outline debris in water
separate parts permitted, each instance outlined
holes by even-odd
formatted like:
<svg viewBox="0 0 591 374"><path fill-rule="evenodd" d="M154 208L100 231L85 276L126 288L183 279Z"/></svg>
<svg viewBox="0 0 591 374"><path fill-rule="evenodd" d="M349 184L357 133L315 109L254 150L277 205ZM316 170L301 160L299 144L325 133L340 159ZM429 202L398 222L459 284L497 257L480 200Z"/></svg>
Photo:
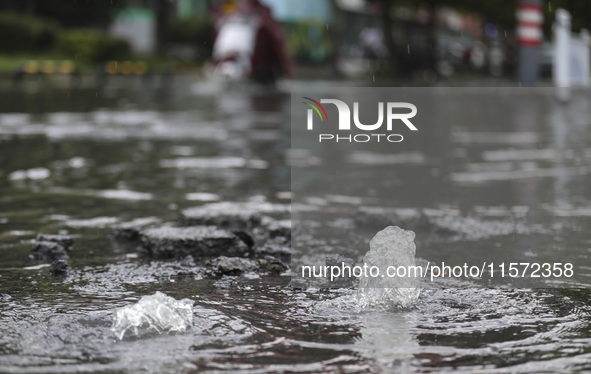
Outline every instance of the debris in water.
<svg viewBox="0 0 591 374"><path fill-rule="evenodd" d="M227 275L238 275L244 272L253 271L257 269L258 265L256 261L244 258L220 256L210 262L215 272L220 274Z"/></svg>
<svg viewBox="0 0 591 374"><path fill-rule="evenodd" d="M141 242L144 249L154 258L183 258L189 255L196 257L203 257L221 255L241 255L248 251L248 246L238 237L229 231L221 230L216 227L212 226L170 227L162 226L164 227L150 228L141 232Z"/></svg>
<svg viewBox="0 0 591 374"><path fill-rule="evenodd" d="M271 256L281 260L285 262L291 262L291 248L289 243L286 239L280 238L275 238L270 240L269 240L263 245L255 249L254 253L256 257L262 257Z"/></svg>
<svg viewBox="0 0 591 374"><path fill-rule="evenodd" d="M375 276L364 274L360 279L357 300L360 307L373 307L389 309L407 308L413 306L418 299L420 291L420 277L410 270L416 268L415 259L416 247L414 243L415 232L404 230L396 226L389 226L377 233L370 242L370 249L364 257L364 262L368 268L375 267L379 269L379 275ZM387 275L389 269L405 269L406 276L391 277Z"/></svg>
<svg viewBox="0 0 591 374"><path fill-rule="evenodd" d="M64 247L65 250L70 251L72 246L74 242L71 236L67 235L53 234L38 234L36 238L36 241L43 241L54 242L59 244Z"/></svg>
<svg viewBox="0 0 591 374"><path fill-rule="evenodd" d="M69 271L70 271L70 267L67 261L65 260L56 260L50 265L50 269L49 270L51 275L55 277L62 277L68 275Z"/></svg>
<svg viewBox="0 0 591 374"><path fill-rule="evenodd" d="M187 299L177 300L158 291L154 295L144 296L140 299L138 303L116 310L113 325L111 329L118 339L122 340L126 337L140 337L152 334L159 334L177 332L184 332L192 326L194 301Z"/></svg>
<svg viewBox="0 0 591 374"><path fill-rule="evenodd" d="M73 240L70 236L66 235L39 234L32 244L32 251L30 257L35 260L44 261L64 260L68 258L68 252L70 251L73 244Z"/></svg>
<svg viewBox="0 0 591 374"><path fill-rule="evenodd" d="M261 259L253 259L234 257L219 256L208 263L215 275L240 275L249 272L260 272L267 273L271 275L279 275L290 268L282 261L272 256L266 256Z"/></svg>
<svg viewBox="0 0 591 374"><path fill-rule="evenodd" d="M113 225L109 234L109 238L115 241L138 241L140 237L141 230L158 223L162 220L156 217L145 217L143 218L138 218L128 222L125 222Z"/></svg>
<svg viewBox="0 0 591 374"><path fill-rule="evenodd" d="M272 256L265 256L265 258L259 260L259 271L263 271L267 272L272 275L278 275L285 271L289 269L289 266L279 259Z"/></svg>
<svg viewBox="0 0 591 374"><path fill-rule="evenodd" d="M250 229L259 225L262 219L260 211L247 204L223 202L221 203L213 203L183 210L181 214L181 223L186 226L201 225L215 225L223 228L240 229Z"/></svg>
<svg viewBox="0 0 591 374"><path fill-rule="evenodd" d="M51 241L33 241L31 253L30 257L34 260L43 261L51 261L68 259L69 257L65 248L59 243Z"/></svg>

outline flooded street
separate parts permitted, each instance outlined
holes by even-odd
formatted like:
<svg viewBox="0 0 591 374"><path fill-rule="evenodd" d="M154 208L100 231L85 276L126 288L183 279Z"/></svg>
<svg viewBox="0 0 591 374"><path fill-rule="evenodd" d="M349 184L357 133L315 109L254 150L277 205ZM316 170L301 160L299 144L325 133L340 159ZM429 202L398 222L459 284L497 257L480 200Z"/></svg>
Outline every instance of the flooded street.
<svg viewBox="0 0 591 374"><path fill-rule="evenodd" d="M440 88L391 90L397 102L402 96L418 106L417 133L404 132L405 141L399 144L318 144L293 125L306 116L301 97L355 99L356 89L333 82L287 81L272 93L239 85L230 88L178 75L168 83L115 78L102 89L54 87L31 83L17 91L3 88L0 98L0 372L22 373L109 372L244 372L248 373L299 372L365 373L370 372L570 372L591 370L591 189L591 115L589 91L580 91L568 105L557 102L550 89ZM572 263L574 276L538 280L486 277L475 279L442 278L426 282L415 307L397 311L358 307L356 283L336 287L297 278L298 265L322 263L328 253L360 263L377 231L392 224L415 232L417 264L494 264L496 270L501 262ZM211 258L156 258L119 239L111 229L135 220L167 227L190 220L186 209L219 202L240 202L228 208L235 215L252 209L264 217L257 225L293 220L291 270L265 274L249 271L236 275L211 272ZM119 340L111 329L115 311L157 291L194 301L192 325L187 332ZM68 260L71 270L62 278L50 275L48 262L31 260L31 243L39 233L69 235L75 240ZM363 98L373 106L382 93Z"/></svg>

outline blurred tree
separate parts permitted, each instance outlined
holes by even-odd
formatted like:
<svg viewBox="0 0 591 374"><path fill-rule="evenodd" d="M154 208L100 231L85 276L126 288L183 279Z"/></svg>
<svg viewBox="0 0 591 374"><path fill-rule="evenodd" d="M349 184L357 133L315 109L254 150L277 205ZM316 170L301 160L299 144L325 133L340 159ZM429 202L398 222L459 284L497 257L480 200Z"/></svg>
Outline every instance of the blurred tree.
<svg viewBox="0 0 591 374"><path fill-rule="evenodd" d="M546 0L544 8L545 20L544 28L547 34L550 32L552 23L554 22L556 9L562 8L570 12L572 16L572 24L573 30L578 31L583 28L591 29L591 1L587 0L554 0L550 1Z"/></svg>
<svg viewBox="0 0 591 374"><path fill-rule="evenodd" d="M435 69L436 38L435 17L437 7L445 0L425 0L421 1L403 0L367 0L371 3L379 7L382 20L382 24L384 29L384 41L388 48L389 55L391 59L390 66L396 66L396 59L397 55L396 46L393 39L393 27L395 21L392 16L394 7L399 6L403 6L413 8L424 6L428 8L429 18L427 36L427 42L429 51L421 68Z"/></svg>
<svg viewBox="0 0 591 374"><path fill-rule="evenodd" d="M384 27L384 37L389 49L390 55L395 59L396 53L392 33L394 22L392 15L394 7L402 6L409 8L426 8L429 15L429 19L427 27L427 41L428 47L424 65L420 67L433 69L436 62L436 9L447 6L461 11L472 12L480 15L485 22L494 24L501 30L513 30L515 23L515 16L517 0L489 0L483 1L463 0L368 0L368 1L378 5L382 10L381 14ZM577 2L584 3L591 9L591 3L587 0L559 0L563 2Z"/></svg>
<svg viewBox="0 0 591 374"><path fill-rule="evenodd" d="M171 22L174 18L176 1L172 0L52 0L0 0L0 11L10 11L52 19L58 21L62 26L83 28L87 27L96 28L107 28L111 21L113 14L120 10L129 6L138 6L153 9L156 15L156 27L157 49L158 53L165 53Z"/></svg>
<svg viewBox="0 0 591 374"><path fill-rule="evenodd" d="M57 21L61 24L68 27L106 27L110 20L111 13L116 10L127 5L128 0L20 0L0 0L0 11L10 11L30 14L53 19Z"/></svg>
<svg viewBox="0 0 591 374"><path fill-rule="evenodd" d="M166 54L166 50L169 33L170 31L174 13L174 2L171 0L154 0L154 9L156 13L156 30L157 52L158 54L162 55Z"/></svg>

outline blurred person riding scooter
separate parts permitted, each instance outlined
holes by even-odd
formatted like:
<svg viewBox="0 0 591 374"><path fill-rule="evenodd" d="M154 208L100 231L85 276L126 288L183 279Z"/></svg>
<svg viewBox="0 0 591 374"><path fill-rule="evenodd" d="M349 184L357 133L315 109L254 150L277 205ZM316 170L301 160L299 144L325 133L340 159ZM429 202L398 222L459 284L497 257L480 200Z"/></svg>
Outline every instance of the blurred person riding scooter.
<svg viewBox="0 0 591 374"><path fill-rule="evenodd" d="M271 15L271 10L257 0L226 0L222 7L214 11L214 32L213 60L216 65L216 74L235 79L247 78L262 84L273 85L279 76L285 76L289 77L293 75L293 66L290 58L287 53L281 28Z"/></svg>

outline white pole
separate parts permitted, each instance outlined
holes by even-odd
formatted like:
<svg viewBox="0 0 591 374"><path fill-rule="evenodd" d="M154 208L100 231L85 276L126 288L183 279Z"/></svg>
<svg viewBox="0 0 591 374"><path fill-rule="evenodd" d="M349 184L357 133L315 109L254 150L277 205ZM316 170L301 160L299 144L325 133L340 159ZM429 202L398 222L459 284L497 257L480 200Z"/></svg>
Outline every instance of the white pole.
<svg viewBox="0 0 591 374"><path fill-rule="evenodd" d="M557 9L556 13L555 34L554 67L553 75L554 77L554 82L557 89L557 96L559 100L566 101L570 99L570 73L569 69L570 59L571 16L570 13L563 9Z"/></svg>
<svg viewBox="0 0 591 374"><path fill-rule="evenodd" d="M590 72L590 52L589 48L591 44L591 37L587 29L582 29L580 33L580 38L584 46L585 46L586 52L584 55L583 68L583 79L582 83L584 87L588 87L591 85Z"/></svg>

